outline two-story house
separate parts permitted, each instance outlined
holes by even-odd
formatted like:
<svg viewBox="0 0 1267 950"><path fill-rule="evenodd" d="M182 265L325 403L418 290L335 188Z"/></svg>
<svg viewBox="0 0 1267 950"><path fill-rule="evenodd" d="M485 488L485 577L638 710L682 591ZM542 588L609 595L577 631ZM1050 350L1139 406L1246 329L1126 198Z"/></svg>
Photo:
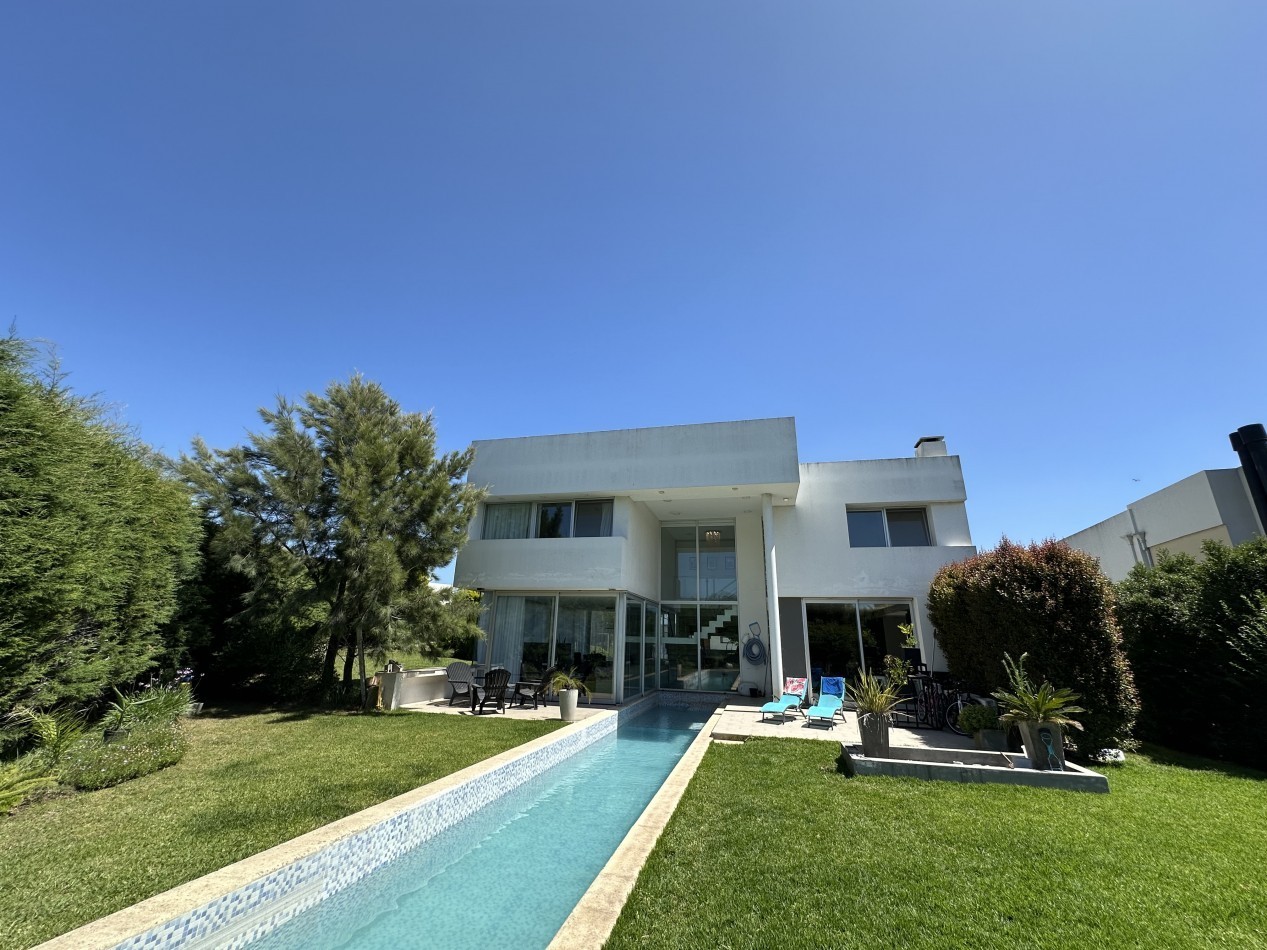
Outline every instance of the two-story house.
<svg viewBox="0 0 1267 950"><path fill-rule="evenodd" d="M928 587L939 566L976 553L970 538L961 466L940 437L920 439L912 458L801 464L793 418L771 419L478 441L468 480L489 488L455 566L455 584L484 592L482 661L533 677L549 664L578 669L599 701L623 702L654 689L768 694L787 677L815 671L848 675L879 666L885 654L902 651L904 623L913 625L924 662L942 667L924 610Z"/></svg>

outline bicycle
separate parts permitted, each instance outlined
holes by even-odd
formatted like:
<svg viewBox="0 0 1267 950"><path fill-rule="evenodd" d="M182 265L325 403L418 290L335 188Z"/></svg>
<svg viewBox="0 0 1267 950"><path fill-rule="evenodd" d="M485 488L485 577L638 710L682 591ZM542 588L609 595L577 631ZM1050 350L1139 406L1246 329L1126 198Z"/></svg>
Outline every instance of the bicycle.
<svg viewBox="0 0 1267 950"><path fill-rule="evenodd" d="M946 726L957 735L964 736L969 734L965 731L958 726L959 715L967 705L989 705L984 699L963 689L956 684L951 690L953 696L946 704L944 714Z"/></svg>

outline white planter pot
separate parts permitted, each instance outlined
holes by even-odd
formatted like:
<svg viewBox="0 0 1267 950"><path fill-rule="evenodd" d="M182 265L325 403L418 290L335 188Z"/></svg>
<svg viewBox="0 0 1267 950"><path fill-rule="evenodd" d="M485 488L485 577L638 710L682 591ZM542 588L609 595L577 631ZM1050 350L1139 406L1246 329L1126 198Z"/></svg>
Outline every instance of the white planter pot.
<svg viewBox="0 0 1267 950"><path fill-rule="evenodd" d="M571 722L576 720L579 694L579 690L573 689L568 689L558 692L559 701L560 717L564 722Z"/></svg>

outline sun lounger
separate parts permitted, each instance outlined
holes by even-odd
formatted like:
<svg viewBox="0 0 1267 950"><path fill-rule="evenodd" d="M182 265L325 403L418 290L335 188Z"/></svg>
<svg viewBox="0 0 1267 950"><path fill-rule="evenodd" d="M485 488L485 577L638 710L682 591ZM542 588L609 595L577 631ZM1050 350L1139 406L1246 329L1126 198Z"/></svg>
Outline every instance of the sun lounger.
<svg viewBox="0 0 1267 950"><path fill-rule="evenodd" d="M793 709L799 709L804 700L807 687L807 679L800 677L790 677L785 679L785 685L783 693L779 699L766 703L761 707L762 721L769 715L779 715L784 722Z"/></svg>

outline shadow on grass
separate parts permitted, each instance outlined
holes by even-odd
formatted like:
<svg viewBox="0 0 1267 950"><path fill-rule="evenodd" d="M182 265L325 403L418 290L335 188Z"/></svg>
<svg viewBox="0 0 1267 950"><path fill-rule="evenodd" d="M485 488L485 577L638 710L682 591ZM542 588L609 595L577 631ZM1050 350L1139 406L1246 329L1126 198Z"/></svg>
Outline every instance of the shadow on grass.
<svg viewBox="0 0 1267 950"><path fill-rule="evenodd" d="M1267 781L1267 772L1229 762L1216 760L1193 754L1174 750L1150 743L1142 743L1140 752L1157 764L1178 767L1190 770L1220 773L1230 777L1259 781Z"/></svg>

